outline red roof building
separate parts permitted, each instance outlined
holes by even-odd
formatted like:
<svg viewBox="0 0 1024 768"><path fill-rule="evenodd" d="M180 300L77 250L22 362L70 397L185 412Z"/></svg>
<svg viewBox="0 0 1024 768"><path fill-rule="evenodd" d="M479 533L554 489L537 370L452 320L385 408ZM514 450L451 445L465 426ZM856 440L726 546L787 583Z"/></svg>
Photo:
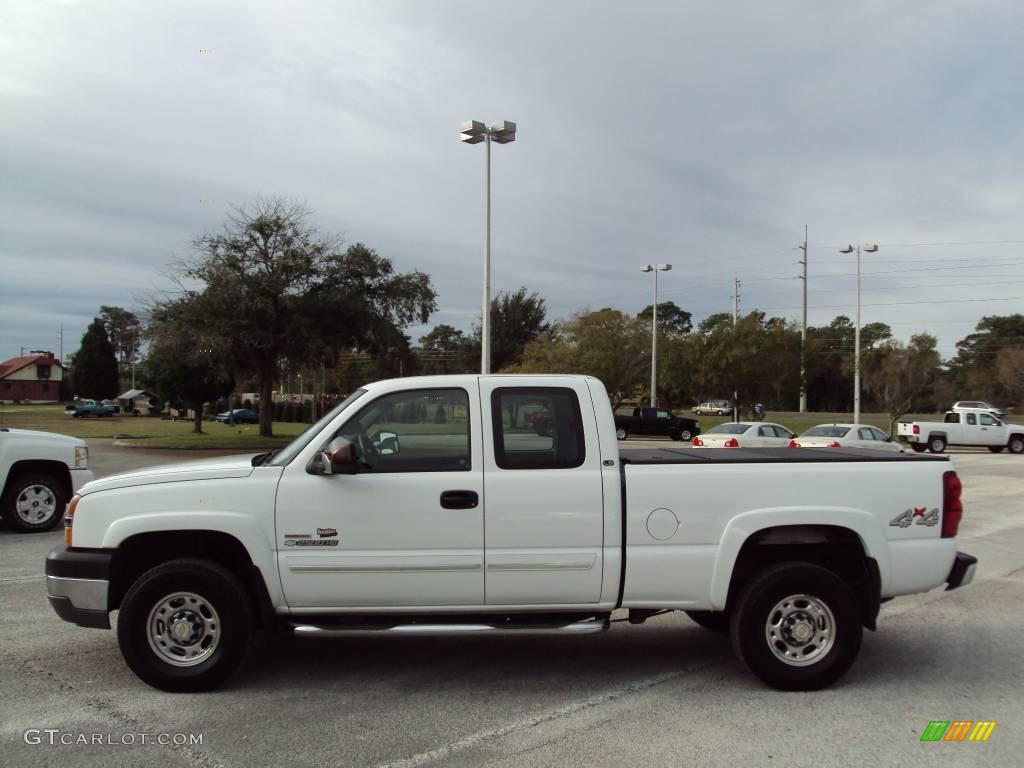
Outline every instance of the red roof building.
<svg viewBox="0 0 1024 768"><path fill-rule="evenodd" d="M14 402L55 403L60 401L60 390L64 372L59 360L55 359L52 352L34 352L27 356L16 357L0 363L0 402Z"/></svg>

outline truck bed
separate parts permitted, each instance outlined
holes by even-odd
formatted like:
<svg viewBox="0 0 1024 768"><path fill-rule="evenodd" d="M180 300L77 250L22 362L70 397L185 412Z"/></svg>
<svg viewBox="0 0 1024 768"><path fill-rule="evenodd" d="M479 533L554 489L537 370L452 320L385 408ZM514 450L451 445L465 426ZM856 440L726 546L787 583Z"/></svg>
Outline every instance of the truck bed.
<svg viewBox="0 0 1024 768"><path fill-rule="evenodd" d="M949 457L936 455L902 454L854 448L749 448L723 449L679 448L668 447L654 449L624 448L619 451L622 464L645 465L653 464L766 463L834 463L924 461L949 461Z"/></svg>

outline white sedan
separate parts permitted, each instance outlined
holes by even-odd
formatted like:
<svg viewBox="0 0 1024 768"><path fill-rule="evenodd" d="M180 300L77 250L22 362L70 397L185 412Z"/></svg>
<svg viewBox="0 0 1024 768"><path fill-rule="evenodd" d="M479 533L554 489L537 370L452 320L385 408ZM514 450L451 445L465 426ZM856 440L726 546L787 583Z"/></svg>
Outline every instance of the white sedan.
<svg viewBox="0 0 1024 768"><path fill-rule="evenodd" d="M787 447L796 434L776 423L744 423L730 422L718 425L693 440L692 447L725 448L752 447Z"/></svg>
<svg viewBox="0 0 1024 768"><path fill-rule="evenodd" d="M791 447L852 447L897 452L903 452L903 448L881 430L873 426L861 424L824 424L813 427L791 442Z"/></svg>

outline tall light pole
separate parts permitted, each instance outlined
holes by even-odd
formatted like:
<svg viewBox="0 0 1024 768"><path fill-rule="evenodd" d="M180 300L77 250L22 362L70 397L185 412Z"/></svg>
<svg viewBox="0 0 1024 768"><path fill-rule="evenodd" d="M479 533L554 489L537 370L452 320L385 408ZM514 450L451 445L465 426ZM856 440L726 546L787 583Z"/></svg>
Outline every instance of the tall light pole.
<svg viewBox="0 0 1024 768"><path fill-rule="evenodd" d="M462 123L460 130L460 140L468 144L485 143L486 151L485 214L483 283L483 298L481 332L481 374L490 373L491 348L490 329L490 273L491 239L490 233L491 215L491 143L507 144L513 142L516 136L516 123L508 121L503 121L487 126L482 122L474 120Z"/></svg>
<svg viewBox="0 0 1024 768"><path fill-rule="evenodd" d="M839 252L847 254L856 252L856 305L855 338L854 387L854 424L860 424L860 350L861 312L861 251L872 253L879 251L877 244L869 244L862 246L848 245Z"/></svg>
<svg viewBox="0 0 1024 768"><path fill-rule="evenodd" d="M654 276L654 295L652 309L652 353L651 376L651 395L650 400L652 408L657 406L657 392L656 388L657 380L656 370L657 340L657 311L658 299L657 286L658 282L657 275L658 271L668 271L672 269L672 264L648 264L641 270L644 272L653 272Z"/></svg>

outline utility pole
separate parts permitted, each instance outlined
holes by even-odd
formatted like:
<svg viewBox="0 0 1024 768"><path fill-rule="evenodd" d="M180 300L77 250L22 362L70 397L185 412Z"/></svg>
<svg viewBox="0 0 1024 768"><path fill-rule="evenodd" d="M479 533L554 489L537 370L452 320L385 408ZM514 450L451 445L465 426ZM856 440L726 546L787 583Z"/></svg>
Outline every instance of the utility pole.
<svg viewBox="0 0 1024 768"><path fill-rule="evenodd" d="M800 385L799 412L804 414L807 409L807 402L805 360L807 337L807 316L808 276L808 258L807 225L805 225L805 237L803 243L800 247L803 253L803 258L799 263L803 265L803 274L801 278L803 283L803 307L801 333Z"/></svg>
<svg viewBox="0 0 1024 768"><path fill-rule="evenodd" d="M739 294L740 282L738 277L734 278L733 307L733 327L735 332L738 321L740 292ZM738 397L738 392L734 388L733 407L733 422L739 422Z"/></svg>

